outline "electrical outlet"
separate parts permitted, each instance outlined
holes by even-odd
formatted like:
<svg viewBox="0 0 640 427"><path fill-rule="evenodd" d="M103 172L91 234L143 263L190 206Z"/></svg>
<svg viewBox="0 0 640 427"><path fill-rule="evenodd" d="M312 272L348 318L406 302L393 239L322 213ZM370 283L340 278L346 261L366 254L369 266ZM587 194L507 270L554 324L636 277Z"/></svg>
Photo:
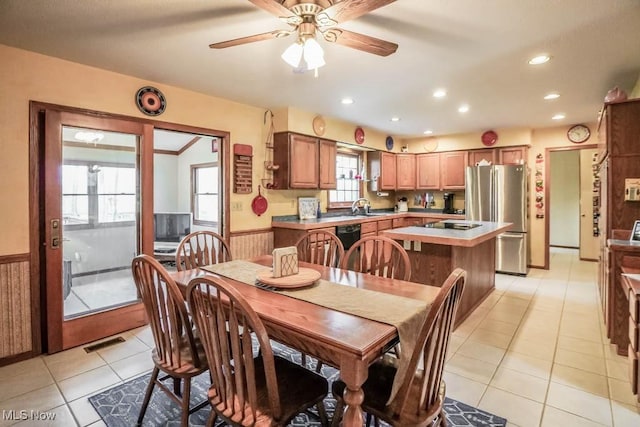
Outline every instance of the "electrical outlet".
<svg viewBox="0 0 640 427"><path fill-rule="evenodd" d="M238 212L243 210L242 202L232 202L231 205L231 211Z"/></svg>

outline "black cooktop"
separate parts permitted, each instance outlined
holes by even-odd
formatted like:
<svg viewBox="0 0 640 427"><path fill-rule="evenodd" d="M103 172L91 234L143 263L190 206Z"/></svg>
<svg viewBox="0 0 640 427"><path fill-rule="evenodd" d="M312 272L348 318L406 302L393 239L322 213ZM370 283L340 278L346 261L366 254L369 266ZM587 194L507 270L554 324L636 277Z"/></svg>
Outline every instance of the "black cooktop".
<svg viewBox="0 0 640 427"><path fill-rule="evenodd" d="M425 224L426 228L449 229L462 230L467 230L475 228L481 226L481 224L467 223L462 223L440 222L431 223Z"/></svg>

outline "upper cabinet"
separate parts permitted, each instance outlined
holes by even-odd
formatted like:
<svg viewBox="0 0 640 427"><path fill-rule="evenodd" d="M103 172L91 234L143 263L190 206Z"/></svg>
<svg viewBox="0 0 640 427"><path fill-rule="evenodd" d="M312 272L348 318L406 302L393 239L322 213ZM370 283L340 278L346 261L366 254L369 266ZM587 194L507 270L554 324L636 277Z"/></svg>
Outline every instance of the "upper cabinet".
<svg viewBox="0 0 640 427"><path fill-rule="evenodd" d="M468 151L468 166L474 166L483 161L488 162L491 164L503 164L507 165L512 164L523 164L527 162L528 152L528 146L508 146L510 147L496 148L488 148Z"/></svg>
<svg viewBox="0 0 640 427"><path fill-rule="evenodd" d="M337 187L336 176L336 165L337 147L335 141L321 140L319 142L319 163L320 167L319 176L319 189L334 189Z"/></svg>
<svg viewBox="0 0 640 427"><path fill-rule="evenodd" d="M465 185L465 169L467 165L467 153L463 151L457 151L455 152L444 152L438 153L420 154L416 156L416 169L417 189L424 190L437 190L464 189Z"/></svg>
<svg viewBox="0 0 640 427"><path fill-rule="evenodd" d="M397 171L396 162L396 154L391 153L376 151L367 153L369 168L369 176L371 180L378 180L378 190L396 190L396 175Z"/></svg>
<svg viewBox="0 0 640 427"><path fill-rule="evenodd" d="M440 190L440 153L430 153L428 154L420 154L416 155L416 169L417 189L432 190Z"/></svg>
<svg viewBox="0 0 640 427"><path fill-rule="evenodd" d="M526 146L515 146L513 147L506 147L498 149L498 163L506 165L511 164L523 164L527 162L527 157L528 151Z"/></svg>
<svg viewBox="0 0 640 427"><path fill-rule="evenodd" d="M412 154L404 154L396 154L396 189L401 190L412 190L416 188L416 156Z"/></svg>
<svg viewBox="0 0 640 427"><path fill-rule="evenodd" d="M497 154L495 149L488 149L472 150L468 152L468 166L475 166L480 163L488 163L492 165L496 164Z"/></svg>
<svg viewBox="0 0 640 427"><path fill-rule="evenodd" d="M274 163L280 167L274 171L274 183L277 189L303 189L336 188L335 172L336 154L336 146L334 141L322 140L315 137L287 132L274 133ZM320 165L321 161L323 165L322 177L320 173Z"/></svg>
<svg viewBox="0 0 640 427"><path fill-rule="evenodd" d="M441 165L441 187L446 190L453 189L465 189L465 171L468 160L467 151L456 151L454 152L445 152L441 153L440 163Z"/></svg>

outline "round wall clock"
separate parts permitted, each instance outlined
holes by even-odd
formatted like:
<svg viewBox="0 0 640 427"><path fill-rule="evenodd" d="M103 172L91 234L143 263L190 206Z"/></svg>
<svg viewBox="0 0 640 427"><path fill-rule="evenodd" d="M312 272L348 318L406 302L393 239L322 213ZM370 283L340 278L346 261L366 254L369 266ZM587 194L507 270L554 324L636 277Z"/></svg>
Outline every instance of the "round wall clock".
<svg viewBox="0 0 640 427"><path fill-rule="evenodd" d="M356 142L356 143L361 144L363 143L365 139L365 135L364 131L361 127L357 127L354 134L354 138Z"/></svg>
<svg viewBox="0 0 640 427"><path fill-rule="evenodd" d="M491 130L484 132L481 137L481 140L484 146L492 146L497 142L498 136L496 132L492 130Z"/></svg>
<svg viewBox="0 0 640 427"><path fill-rule="evenodd" d="M571 127L567 132L567 136L570 141L574 143L582 143L588 140L590 136L590 129L585 125L579 124Z"/></svg>
<svg viewBox="0 0 640 427"><path fill-rule="evenodd" d="M140 111L149 116L157 116L163 113L166 108L166 99L162 93L157 89L151 86L147 86L139 89L136 94L136 104Z"/></svg>
<svg viewBox="0 0 640 427"><path fill-rule="evenodd" d="M318 115L313 118L312 124L313 130L316 135L321 136L325 133L326 128L326 124L324 119L323 118L323 117Z"/></svg>
<svg viewBox="0 0 640 427"><path fill-rule="evenodd" d="M394 141L392 137L391 136L387 136L385 142L385 143L387 150L391 151L392 150L394 145Z"/></svg>

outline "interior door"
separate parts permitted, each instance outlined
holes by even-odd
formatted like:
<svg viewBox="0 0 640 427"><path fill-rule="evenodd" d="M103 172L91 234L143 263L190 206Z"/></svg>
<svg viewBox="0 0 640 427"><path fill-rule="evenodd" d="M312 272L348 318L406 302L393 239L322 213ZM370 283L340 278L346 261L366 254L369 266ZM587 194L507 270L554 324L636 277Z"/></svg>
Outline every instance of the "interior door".
<svg viewBox="0 0 640 427"><path fill-rule="evenodd" d="M592 260L598 260L599 254L599 237L594 235L594 227L598 227L594 222L594 190L594 171L592 167L594 155L597 155L597 149L580 149L580 210L579 253L581 259Z"/></svg>
<svg viewBox="0 0 640 427"><path fill-rule="evenodd" d="M41 218L43 289L45 295L47 352L52 353L99 339L146 324L143 305L140 301L130 271L131 258L140 253L152 251L153 244L152 229L141 224L153 224L152 210L144 206L153 206L152 162L142 160L153 156L152 127L137 122L57 111L47 110L45 114L44 160L42 165Z"/></svg>

